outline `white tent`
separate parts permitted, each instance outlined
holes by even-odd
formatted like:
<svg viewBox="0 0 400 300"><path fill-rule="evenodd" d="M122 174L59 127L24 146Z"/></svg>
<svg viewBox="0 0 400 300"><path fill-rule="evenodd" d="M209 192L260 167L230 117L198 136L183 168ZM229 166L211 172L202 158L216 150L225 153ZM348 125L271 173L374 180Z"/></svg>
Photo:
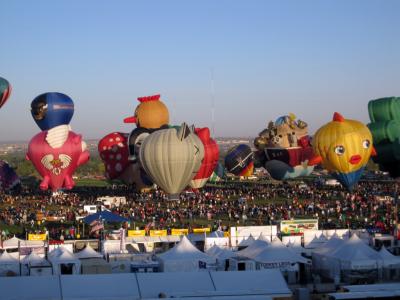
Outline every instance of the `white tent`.
<svg viewBox="0 0 400 300"><path fill-rule="evenodd" d="M165 272L172 272L183 271L183 272L200 270L209 266L215 266L216 260L210 256L204 253L199 250L188 240L186 236L183 236L180 242L171 249L157 256L160 262L161 269Z"/></svg>
<svg viewBox="0 0 400 300"><path fill-rule="evenodd" d="M101 253L97 252L88 244L87 244L85 248L79 252L75 253L75 257L79 259L97 258L103 258L103 256Z"/></svg>
<svg viewBox="0 0 400 300"><path fill-rule="evenodd" d="M53 269L53 275L68 274L80 274L81 264L80 260L76 258L74 254L62 247L61 247L54 250L49 257L49 261L51 262Z"/></svg>
<svg viewBox="0 0 400 300"><path fill-rule="evenodd" d="M248 238L247 239L243 239L238 245L238 247L246 247L250 245L255 241L254 237L250 234Z"/></svg>
<svg viewBox="0 0 400 300"><path fill-rule="evenodd" d="M20 275L20 265L18 260L13 257L6 251L4 251L0 256L0 276L11 276Z"/></svg>
<svg viewBox="0 0 400 300"><path fill-rule="evenodd" d="M289 266L298 263L311 263L307 259L296 253L289 248L284 245L278 238L275 238L271 244L263 250L256 256L252 258L260 264L264 265L264 268L281 268L285 266Z"/></svg>
<svg viewBox="0 0 400 300"><path fill-rule="evenodd" d="M378 272L374 275L372 273L380 269L382 261L377 251L374 250L370 247L355 234L351 238L345 241L333 237L322 247L313 252L313 263L315 270L325 276L335 280L337 282L344 276L349 276L355 272L359 274L361 272L367 272L372 274L368 276L378 276Z"/></svg>
<svg viewBox="0 0 400 300"><path fill-rule="evenodd" d="M379 255L382 260L383 266L383 267L388 268L400 268L400 257L396 256L391 253L383 246L379 252Z"/></svg>
<svg viewBox="0 0 400 300"><path fill-rule="evenodd" d="M4 241L3 240L2 247L0 248L5 249L11 249L18 248L19 246L19 244L22 240L14 236L12 238Z"/></svg>
<svg viewBox="0 0 400 300"><path fill-rule="evenodd" d="M261 252L267 247L270 245L270 242L260 238L256 240L255 240L246 248L242 250L236 252L236 256L240 257L244 257L253 258L259 254Z"/></svg>
<svg viewBox="0 0 400 300"><path fill-rule="evenodd" d="M216 245L214 245L214 246L207 250L206 253L216 259L217 263L217 269L220 270L225 270L228 268L227 261L228 260L236 255L235 252L225 248L222 248Z"/></svg>
<svg viewBox="0 0 400 300"><path fill-rule="evenodd" d="M368 246L354 233L351 238L343 243L342 246L337 249L331 253L328 253L328 256L333 257L339 260L341 266L341 270L348 269L346 270L355 269L373 269L378 268L381 260L379 255L377 251Z"/></svg>
<svg viewBox="0 0 400 300"><path fill-rule="evenodd" d="M306 243L305 248L310 249L314 249L322 247L327 241L327 238L323 235L322 235L319 237L318 238L316 234L313 239L307 244Z"/></svg>
<svg viewBox="0 0 400 300"><path fill-rule="evenodd" d="M112 272L111 264L106 261L103 257L103 255L97 252L88 244L87 244L85 248L81 251L75 254L75 258L76 256L81 262L81 274L108 274Z"/></svg>
<svg viewBox="0 0 400 300"><path fill-rule="evenodd" d="M30 252L32 253L24 257L21 262L21 275L32 276L41 276L52 275L52 267L50 263L44 258L41 257L34 252Z"/></svg>

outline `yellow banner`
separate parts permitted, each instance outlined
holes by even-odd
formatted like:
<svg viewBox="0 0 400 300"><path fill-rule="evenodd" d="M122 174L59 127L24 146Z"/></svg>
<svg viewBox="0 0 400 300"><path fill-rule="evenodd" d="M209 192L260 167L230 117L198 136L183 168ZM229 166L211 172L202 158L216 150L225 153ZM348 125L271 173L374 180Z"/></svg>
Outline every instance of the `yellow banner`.
<svg viewBox="0 0 400 300"><path fill-rule="evenodd" d="M47 239L46 234L28 234L28 240L31 241L45 241Z"/></svg>
<svg viewBox="0 0 400 300"><path fill-rule="evenodd" d="M145 236L145 232L146 234L145 230L128 230L128 237L132 237Z"/></svg>
<svg viewBox="0 0 400 300"><path fill-rule="evenodd" d="M153 237L167 236L167 230L150 230L150 236Z"/></svg>
<svg viewBox="0 0 400 300"><path fill-rule="evenodd" d="M188 229L174 229L174 227L171 231L171 235L188 235Z"/></svg>
<svg viewBox="0 0 400 300"><path fill-rule="evenodd" d="M209 228L194 228L193 231L193 233L197 234L201 233L205 234L203 233L210 233L211 231L211 229Z"/></svg>

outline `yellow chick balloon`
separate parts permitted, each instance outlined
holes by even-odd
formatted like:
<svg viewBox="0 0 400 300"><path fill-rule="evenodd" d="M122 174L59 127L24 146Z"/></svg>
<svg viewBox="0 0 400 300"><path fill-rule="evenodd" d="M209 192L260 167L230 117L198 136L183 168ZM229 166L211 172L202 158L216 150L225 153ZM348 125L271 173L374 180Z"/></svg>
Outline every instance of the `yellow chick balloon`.
<svg viewBox="0 0 400 300"><path fill-rule="evenodd" d="M332 121L321 127L316 133L313 140L313 148L316 155L311 163L315 164L320 162L325 169L326 169L348 189L351 190L361 177L363 171L371 156L376 154L372 144L372 135L367 126L360 122L355 120L344 119L343 116L335 112Z"/></svg>

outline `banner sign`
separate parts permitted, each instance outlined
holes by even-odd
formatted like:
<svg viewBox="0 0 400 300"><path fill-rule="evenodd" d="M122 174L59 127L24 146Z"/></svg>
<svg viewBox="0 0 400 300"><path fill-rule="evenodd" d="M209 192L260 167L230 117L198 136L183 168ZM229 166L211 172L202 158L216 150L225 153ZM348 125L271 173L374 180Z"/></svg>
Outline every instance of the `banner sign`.
<svg viewBox="0 0 400 300"><path fill-rule="evenodd" d="M188 235L188 229L177 229L173 228L172 230L171 228L171 235Z"/></svg>
<svg viewBox="0 0 400 300"><path fill-rule="evenodd" d="M194 234L198 234L202 233L202 234L206 233L210 233L211 231L211 229L209 228L194 228L193 231Z"/></svg>
<svg viewBox="0 0 400 300"><path fill-rule="evenodd" d="M128 237L134 237L145 236L146 233L145 230L128 230Z"/></svg>
<svg viewBox="0 0 400 300"><path fill-rule="evenodd" d="M284 235L296 235L303 234L304 231L309 230L318 230L318 219L306 219L302 220L285 220L281 221L280 226L281 234Z"/></svg>
<svg viewBox="0 0 400 300"><path fill-rule="evenodd" d="M28 234L28 240L31 241L46 241L47 237L46 234Z"/></svg>
<svg viewBox="0 0 400 300"><path fill-rule="evenodd" d="M153 237L167 236L167 230L150 230L150 236Z"/></svg>

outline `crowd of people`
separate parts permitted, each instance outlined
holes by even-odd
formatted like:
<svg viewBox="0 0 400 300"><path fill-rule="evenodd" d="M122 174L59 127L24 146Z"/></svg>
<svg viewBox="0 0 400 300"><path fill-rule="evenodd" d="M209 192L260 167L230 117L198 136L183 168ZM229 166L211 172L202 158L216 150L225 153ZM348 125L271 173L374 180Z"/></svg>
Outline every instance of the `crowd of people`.
<svg viewBox="0 0 400 300"><path fill-rule="evenodd" d="M112 212L128 219L130 228L160 229L181 228L191 228L195 226L210 226L226 228L235 225L250 225L279 224L280 220L286 220L294 218L318 218L320 227L325 229L340 228L363 228L389 233L393 231L396 217L394 197L396 190L396 183L384 181L362 181L351 194L340 187L326 186L317 181L304 183L292 181L275 184L255 182L224 182L217 185L207 186L199 191L187 191L182 193L178 201L169 201L167 196L160 189L149 193L137 193L131 188L124 186L94 187L76 188L72 191L55 195L26 187L11 193L0 193L0 224L19 229L20 235L41 230L47 232L51 239L74 239L92 234L88 225L85 230L81 219L88 214L83 209L85 205L102 205L97 198L105 196L126 197L126 203L109 207Z"/></svg>

